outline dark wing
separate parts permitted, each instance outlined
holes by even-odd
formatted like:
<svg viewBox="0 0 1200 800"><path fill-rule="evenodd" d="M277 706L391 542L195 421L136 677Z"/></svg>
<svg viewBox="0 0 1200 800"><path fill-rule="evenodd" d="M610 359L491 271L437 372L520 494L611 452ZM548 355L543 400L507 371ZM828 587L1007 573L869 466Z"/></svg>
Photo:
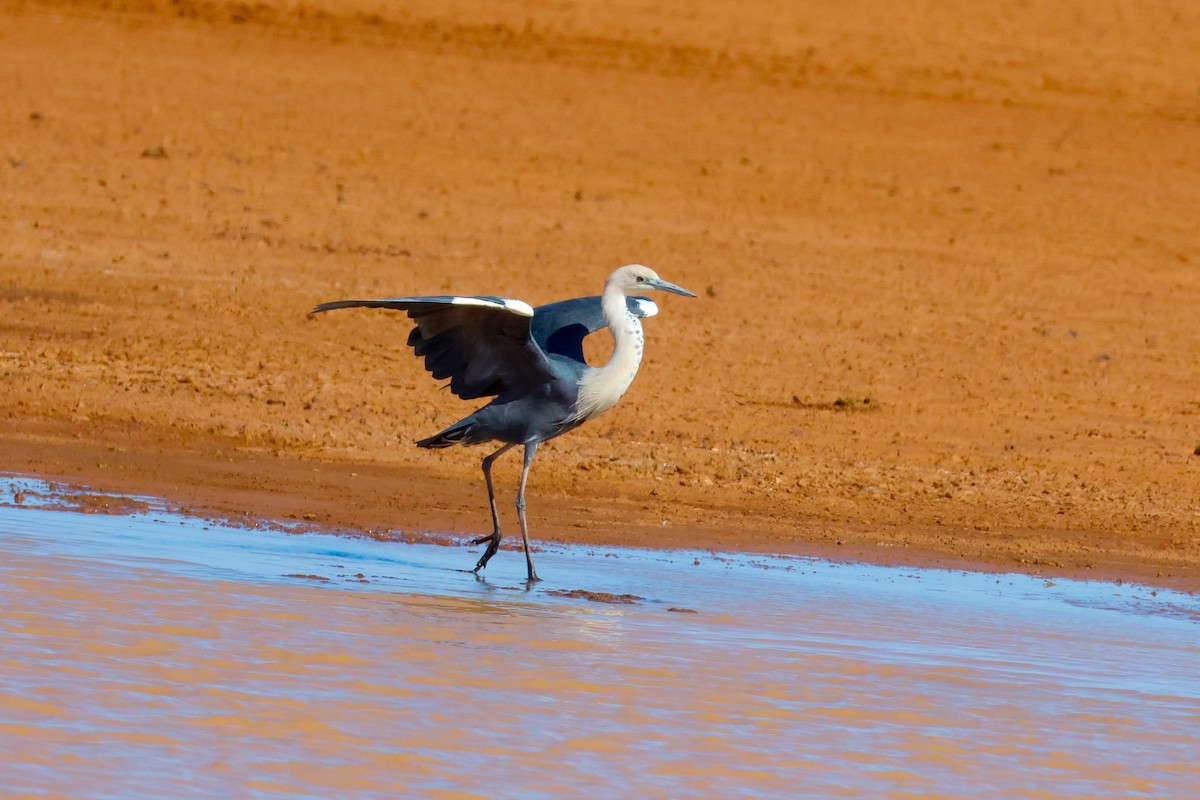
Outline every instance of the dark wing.
<svg viewBox="0 0 1200 800"><path fill-rule="evenodd" d="M504 298L442 296L338 301L319 304L312 313L352 307L383 308L405 311L416 324L407 341L417 355L424 358L426 369L438 380L450 379L450 390L462 399L471 399L510 393L521 393L557 377L540 346L531 336L532 308L523 302Z"/></svg>
<svg viewBox="0 0 1200 800"><path fill-rule="evenodd" d="M531 330L534 341L548 354L563 356L585 364L582 346L583 340L590 334L606 326L603 315L600 295L562 301L541 306L535 309ZM641 318L655 315L658 307L647 297L628 297L626 301L629 311L635 316Z"/></svg>

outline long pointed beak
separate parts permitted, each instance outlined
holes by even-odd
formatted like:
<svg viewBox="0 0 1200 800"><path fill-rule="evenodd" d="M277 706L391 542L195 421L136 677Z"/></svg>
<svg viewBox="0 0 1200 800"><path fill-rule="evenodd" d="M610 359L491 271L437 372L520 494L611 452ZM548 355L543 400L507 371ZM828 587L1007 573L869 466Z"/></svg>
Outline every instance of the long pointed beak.
<svg viewBox="0 0 1200 800"><path fill-rule="evenodd" d="M648 285L653 288L677 294L688 297L697 297L694 293L679 286L661 279L654 279L642 285L644 286Z"/></svg>

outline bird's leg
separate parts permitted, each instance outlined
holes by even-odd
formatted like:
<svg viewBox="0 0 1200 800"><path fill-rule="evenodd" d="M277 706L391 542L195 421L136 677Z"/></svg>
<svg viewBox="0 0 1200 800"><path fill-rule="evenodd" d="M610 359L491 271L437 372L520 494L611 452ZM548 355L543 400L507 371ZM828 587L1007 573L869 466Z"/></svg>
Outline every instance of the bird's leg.
<svg viewBox="0 0 1200 800"><path fill-rule="evenodd" d="M501 539L501 529L491 473L492 464L497 458L516 445L510 443L505 445L482 460L482 468L486 483L493 522L493 532L490 536L486 536L473 540L473 544L477 545L485 542L489 543L485 552L478 562L473 571L477 573L486 566L491 557L497 552Z"/></svg>
<svg viewBox="0 0 1200 800"><path fill-rule="evenodd" d="M531 465L538 446L537 441L525 444L524 457L524 463L516 503L527 563L528 581L533 582L541 580L536 575L530 554L525 509L526 509L525 494L526 484Z"/></svg>

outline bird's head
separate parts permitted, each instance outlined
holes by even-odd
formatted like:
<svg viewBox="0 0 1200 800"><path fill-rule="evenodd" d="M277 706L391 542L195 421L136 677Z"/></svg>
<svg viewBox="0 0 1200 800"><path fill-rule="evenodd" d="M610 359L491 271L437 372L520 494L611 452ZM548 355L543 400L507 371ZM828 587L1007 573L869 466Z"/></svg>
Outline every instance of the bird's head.
<svg viewBox="0 0 1200 800"><path fill-rule="evenodd" d="M695 298L695 294L679 286L661 279L651 268L638 264L620 267L608 279L610 284L614 284L627 295L631 295L650 290L660 290Z"/></svg>

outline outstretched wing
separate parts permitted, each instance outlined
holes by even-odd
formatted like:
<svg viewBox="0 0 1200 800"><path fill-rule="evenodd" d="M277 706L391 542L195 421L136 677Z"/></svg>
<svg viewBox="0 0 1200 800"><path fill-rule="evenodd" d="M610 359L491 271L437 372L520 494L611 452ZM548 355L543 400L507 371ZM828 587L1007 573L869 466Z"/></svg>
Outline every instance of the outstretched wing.
<svg viewBox="0 0 1200 800"><path fill-rule="evenodd" d="M313 313L352 307L381 308L405 311L416 324L407 341L417 355L424 358L426 369L438 380L450 379L450 390L464 400L510 393L520 393L557 377L539 343L531 336L532 308L522 301L495 297L439 296L339 301L320 304L313 309Z"/></svg>
<svg viewBox="0 0 1200 800"><path fill-rule="evenodd" d="M603 315L600 295L567 300L540 306L535 309L531 328L533 339L545 353L566 357L585 364L582 345L586 336L606 326ZM636 317L641 318L655 315L658 311L656 304L647 297L628 297L626 301L628 310Z"/></svg>

